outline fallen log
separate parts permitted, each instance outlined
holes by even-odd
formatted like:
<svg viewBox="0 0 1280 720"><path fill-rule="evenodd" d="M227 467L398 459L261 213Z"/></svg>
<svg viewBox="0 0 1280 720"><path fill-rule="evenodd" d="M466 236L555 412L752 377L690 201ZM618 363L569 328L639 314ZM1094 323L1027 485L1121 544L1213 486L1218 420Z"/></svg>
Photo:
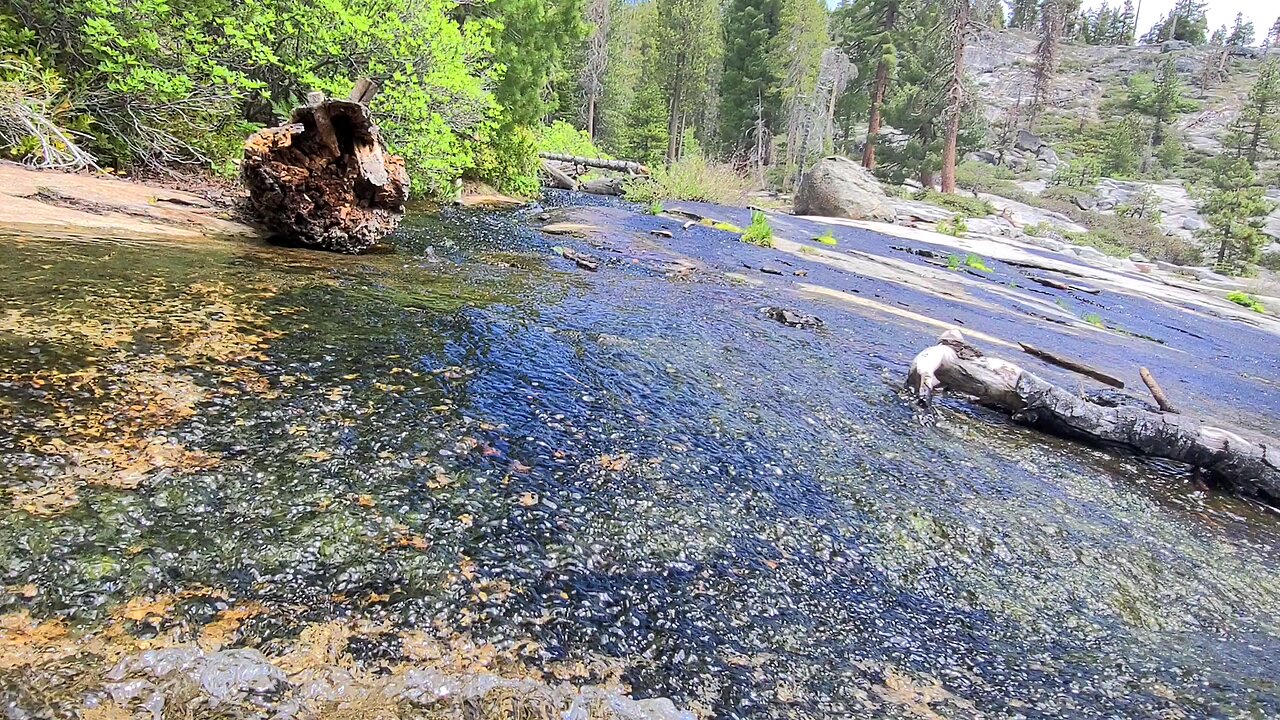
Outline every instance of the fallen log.
<svg viewBox="0 0 1280 720"><path fill-rule="evenodd" d="M1246 495L1257 496L1280 505L1280 453L1260 439L1249 439L1236 432L1211 426L1188 416L1154 412L1136 404L1118 404L1094 402L1048 382L1010 362L985 355L965 342L959 331L949 330L939 339L939 343L920 352L911 363L906 384L926 405L934 395L945 389L973 397L981 404L1009 413L1015 421L1046 432L1098 445L1182 462L1205 471L1210 479Z"/></svg>
<svg viewBox="0 0 1280 720"><path fill-rule="evenodd" d="M293 109L288 123L256 132L245 142L241 177L248 190L250 208L257 221L281 240L294 244L347 253L362 253L374 247L398 227L409 193L409 179L402 157L388 154L366 103L374 91L371 83L361 82L351 94L360 101L326 99L322 93L309 93L306 104Z"/></svg>
<svg viewBox="0 0 1280 720"><path fill-rule="evenodd" d="M1024 352L1054 365L1091 378L1118 389L1124 389L1125 383L1119 379L1102 371L1075 360L1044 350L1020 341L1019 345Z"/></svg>
<svg viewBox="0 0 1280 720"><path fill-rule="evenodd" d="M592 158L556 153L539 153L540 158L546 160L573 164L640 175L650 175L649 169L639 162L598 158Z"/></svg>
<svg viewBox="0 0 1280 720"><path fill-rule="evenodd" d="M545 160L542 163L542 171L548 180L547 184L560 189L571 190L577 190L578 186L577 182L567 174L561 170L552 163Z"/></svg>

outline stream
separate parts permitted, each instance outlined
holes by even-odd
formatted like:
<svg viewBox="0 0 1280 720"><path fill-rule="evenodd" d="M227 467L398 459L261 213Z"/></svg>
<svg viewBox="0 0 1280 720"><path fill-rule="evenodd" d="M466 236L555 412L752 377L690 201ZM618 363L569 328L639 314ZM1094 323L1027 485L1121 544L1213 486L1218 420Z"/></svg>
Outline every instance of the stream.
<svg viewBox="0 0 1280 720"><path fill-rule="evenodd" d="M1187 469L1050 439L953 398L928 417L899 391L910 358L939 332L908 318L798 292L801 280L1005 337L1011 333L1103 362L1139 353L1186 405L1270 430L1280 423L1280 343L1262 330L1137 299L1080 296L1128 335L1078 340L980 304L952 304L882 280L840 272L808 258L745 246L729 234L622 211L620 204L560 195L548 205L608 204L609 230L593 242L537 233L536 210L410 215L389 255L345 257L247 243L3 237L0 288L0 704L5 718L254 717L428 717L449 693L471 692L470 717L576 717L571 692L598 687L596 716L755 718L1278 718L1280 710L1280 516L1258 503L1198 487ZM835 228L841 250L885 251L891 241L863 230ZM775 305L822 317L820 329L785 327L760 310ZM430 667L431 697L377 695L379 683L422 684ZM564 244L603 260L591 273L555 253ZM1017 270L992 261L993 293L1014 283ZM819 233L795 219L779 224L795 240Z"/></svg>

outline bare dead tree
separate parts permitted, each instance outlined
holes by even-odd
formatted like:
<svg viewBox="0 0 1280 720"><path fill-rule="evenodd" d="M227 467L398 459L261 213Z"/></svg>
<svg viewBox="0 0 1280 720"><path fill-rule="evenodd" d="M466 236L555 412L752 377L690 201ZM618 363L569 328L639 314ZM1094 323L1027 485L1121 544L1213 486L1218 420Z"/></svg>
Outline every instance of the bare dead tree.
<svg viewBox="0 0 1280 720"><path fill-rule="evenodd" d="M587 42L584 61L579 78L579 85L585 96L584 118L587 133L594 141L597 110L598 103L603 93L608 57L607 47L610 31L610 0L589 0L585 9L585 19L593 27Z"/></svg>
<svg viewBox="0 0 1280 720"><path fill-rule="evenodd" d="M964 99L964 58L968 28L971 14L970 0L951 0L951 8L948 33L952 47L953 54L948 83L948 102L946 112L947 120L942 155L941 180L941 192L954 194L956 187L955 173L958 138Z"/></svg>

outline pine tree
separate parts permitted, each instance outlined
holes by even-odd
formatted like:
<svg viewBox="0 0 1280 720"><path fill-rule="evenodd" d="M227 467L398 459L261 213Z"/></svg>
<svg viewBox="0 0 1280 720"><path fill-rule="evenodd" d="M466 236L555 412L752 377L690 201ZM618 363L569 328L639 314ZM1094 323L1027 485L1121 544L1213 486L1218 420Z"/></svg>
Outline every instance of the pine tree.
<svg viewBox="0 0 1280 720"><path fill-rule="evenodd" d="M1028 127L1033 126L1043 108L1048 96L1053 75L1056 69L1058 45L1064 29L1065 16L1068 9L1064 0L1045 0L1041 6L1041 21L1040 40L1036 49L1036 59L1033 74L1032 98L1028 110Z"/></svg>
<svg viewBox="0 0 1280 720"><path fill-rule="evenodd" d="M1011 14L1009 26L1016 29L1031 30L1036 27L1039 19L1039 0L1011 0Z"/></svg>
<svg viewBox="0 0 1280 720"><path fill-rule="evenodd" d="M1259 162L1280 152L1280 60L1273 58L1262 64L1258 78L1248 95L1239 117L1233 123L1224 144L1235 148L1237 157L1243 157L1252 167L1257 168Z"/></svg>
<svg viewBox="0 0 1280 720"><path fill-rule="evenodd" d="M1272 206L1265 198L1265 189L1258 183L1255 172L1247 160L1222 154L1211 160L1211 188L1203 197L1198 209L1209 225L1207 236L1217 243L1216 266L1225 271L1241 270L1244 263L1256 261L1259 251L1268 237L1260 231Z"/></svg>
<svg viewBox="0 0 1280 720"><path fill-rule="evenodd" d="M946 124L941 161L941 192L954 193L956 188L955 171L960 129L965 97L964 68L964 57L966 45L966 33L968 28L971 8L968 0L950 0L947 37L952 49L947 92Z"/></svg>
<svg viewBox="0 0 1280 720"><path fill-rule="evenodd" d="M1166 142L1168 130L1177 116L1195 108L1196 104L1185 97L1172 59L1166 59L1162 64L1158 74L1154 78L1148 75L1135 76L1130 81L1125 105L1128 109L1148 118L1149 125L1147 146L1142 165L1142 172L1150 172L1155 151L1161 148Z"/></svg>
<svg viewBox="0 0 1280 720"><path fill-rule="evenodd" d="M654 0L659 21L658 36L664 50L656 59L653 69L661 78L667 99L668 142L665 161L672 163L679 159L687 125L689 108L706 96L708 78L708 66L721 46L715 41L719 38L720 22L719 3L715 0Z"/></svg>
<svg viewBox="0 0 1280 720"><path fill-rule="evenodd" d="M1280 46L1280 17L1277 18L1269 30L1265 43L1268 48L1276 46Z"/></svg>
<svg viewBox="0 0 1280 720"><path fill-rule="evenodd" d="M783 0L780 29L772 44L769 55L778 65L775 75L781 79L780 94L784 105L786 138L784 185L792 178L798 176L802 169L805 140L810 134L810 124L816 121L817 112L813 104L816 94L816 86L823 53L832 45L829 29L829 15L825 0Z"/></svg>
<svg viewBox="0 0 1280 720"><path fill-rule="evenodd" d="M898 47L902 46L907 26L911 19L905 14L912 8L902 0L869 0L853 7L852 12L838 16L841 26L837 32L843 41L850 44L851 53L863 67L874 67L869 90L868 130L862 160L864 167L874 169L876 165L876 145L881 126L883 105L898 62Z"/></svg>
<svg viewBox="0 0 1280 720"><path fill-rule="evenodd" d="M1173 9L1159 19L1143 38L1144 44L1156 44L1169 40L1179 40L1202 46L1206 41L1208 24L1205 8L1207 3L1196 0L1177 0Z"/></svg>
<svg viewBox="0 0 1280 720"><path fill-rule="evenodd" d="M505 120L519 126L531 126L541 121L555 103L548 89L563 61L564 48L575 47L587 30L582 21L581 0L494 0L481 11L502 22L502 32L494 41L494 61L506 68L504 74L494 88L494 97L503 108Z"/></svg>
<svg viewBox="0 0 1280 720"><path fill-rule="evenodd" d="M771 132L777 126L781 103L778 80L774 75L775 67L769 61L767 51L780 29L781 17L781 0L732 0L726 9L723 72L720 82L720 138L724 149L731 153L759 146L757 165L767 163L765 148L768 144L765 138L757 137L763 129Z"/></svg>
<svg viewBox="0 0 1280 720"><path fill-rule="evenodd" d="M1227 45L1244 46L1249 46L1254 42L1255 36L1255 31L1254 24L1250 21L1246 21L1242 13L1237 13L1233 25L1232 29L1227 39Z"/></svg>

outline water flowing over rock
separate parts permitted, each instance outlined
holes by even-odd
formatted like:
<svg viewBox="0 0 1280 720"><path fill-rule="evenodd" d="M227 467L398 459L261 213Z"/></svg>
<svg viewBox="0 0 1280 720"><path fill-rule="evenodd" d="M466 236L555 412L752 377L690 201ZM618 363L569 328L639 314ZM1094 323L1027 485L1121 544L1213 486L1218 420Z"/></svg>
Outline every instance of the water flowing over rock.
<svg viewBox="0 0 1280 720"><path fill-rule="evenodd" d="M804 176L795 197L795 213L802 215L815 215L860 220L864 219L891 222L895 219L895 212L883 190L871 172L855 162L843 157L831 156L822 159Z"/></svg>
<svg viewBox="0 0 1280 720"><path fill-rule="evenodd" d="M287 124L259 131L246 141L242 177L249 191L251 209L259 222L285 242L339 252L360 253L370 250L398 227L409 193L409 178L402 158L387 153L368 107L363 102L326 100L315 92L308 99L308 104L294 109Z"/></svg>

